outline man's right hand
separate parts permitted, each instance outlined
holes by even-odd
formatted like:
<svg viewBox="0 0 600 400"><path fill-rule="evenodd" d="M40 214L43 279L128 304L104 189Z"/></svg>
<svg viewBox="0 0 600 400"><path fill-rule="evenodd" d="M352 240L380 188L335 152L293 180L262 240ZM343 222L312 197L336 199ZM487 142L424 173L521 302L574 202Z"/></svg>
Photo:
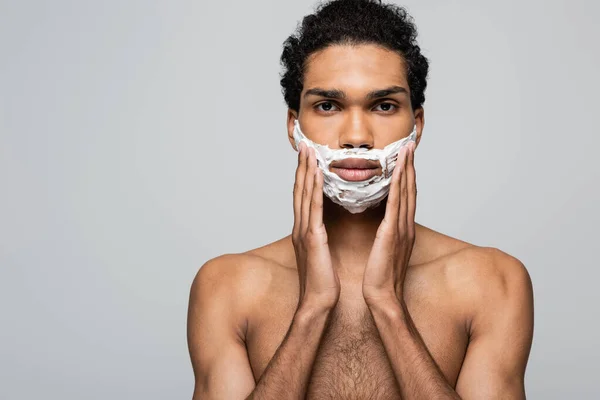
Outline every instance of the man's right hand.
<svg viewBox="0 0 600 400"><path fill-rule="evenodd" d="M300 288L298 309L315 311L329 311L336 305L340 294L340 283L339 278L333 268L328 245L327 234L323 221L323 174L318 168L314 149L308 147L302 141L299 145L299 151L293 196L294 206L294 223L292 235L292 240L295 250Z"/></svg>

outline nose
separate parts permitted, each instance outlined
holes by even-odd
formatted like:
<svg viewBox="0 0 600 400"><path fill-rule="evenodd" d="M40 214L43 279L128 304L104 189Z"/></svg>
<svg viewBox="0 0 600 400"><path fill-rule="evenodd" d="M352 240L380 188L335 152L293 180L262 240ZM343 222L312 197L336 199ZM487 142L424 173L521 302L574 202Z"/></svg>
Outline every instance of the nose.
<svg viewBox="0 0 600 400"><path fill-rule="evenodd" d="M374 146L374 139L370 129L364 118L358 116L353 116L342 126L342 130L339 139L340 148L350 149L351 148L361 148L372 149Z"/></svg>

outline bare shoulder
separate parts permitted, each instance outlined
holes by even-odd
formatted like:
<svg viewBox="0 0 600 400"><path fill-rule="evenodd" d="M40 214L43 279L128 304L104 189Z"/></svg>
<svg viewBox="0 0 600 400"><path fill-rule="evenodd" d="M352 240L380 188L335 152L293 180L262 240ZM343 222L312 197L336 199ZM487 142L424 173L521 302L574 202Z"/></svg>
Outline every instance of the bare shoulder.
<svg viewBox="0 0 600 400"><path fill-rule="evenodd" d="M255 381L247 352L246 341L256 298L265 292L272 278L273 263L259 255L242 253L244 254L227 254L213 258L200 267L192 282L188 307L187 330L188 346L196 380L194 398L206 397L210 393L213 398L245 398L255 385Z"/></svg>
<svg viewBox="0 0 600 400"><path fill-rule="evenodd" d="M419 225L420 239L420 250L415 262L413 275L420 286L435 284L439 294L448 301L450 298L453 309L457 311L462 319L472 320L477 314L488 313L494 308L502 312L511 307L524 307L532 310L533 292L530 276L524 264L517 258L495 247L478 246Z"/></svg>
<svg viewBox="0 0 600 400"><path fill-rule="evenodd" d="M208 261L200 267L193 280L191 290L192 294L201 291L211 296L220 295L243 304L247 304L249 300L259 294L273 277L274 269L278 267L273 261L251 253L238 253L221 255Z"/></svg>
<svg viewBox="0 0 600 400"><path fill-rule="evenodd" d="M531 280L525 265L517 258L497 248L471 245L451 255L445 265L445 273L448 283L482 300L496 296L505 295L517 295L521 293L531 291Z"/></svg>
<svg viewBox="0 0 600 400"><path fill-rule="evenodd" d="M499 291L522 290L532 285L526 266L517 258L497 248L480 246L460 240L423 226L419 225L418 229L420 244L419 256L414 259L417 269L427 269L429 277L435 276L444 281L446 285L462 292L466 290L473 294L486 295L480 291L489 292L494 289Z"/></svg>
<svg viewBox="0 0 600 400"><path fill-rule="evenodd" d="M519 326L529 332L533 326L533 289L530 276L524 264L517 258L497 248L491 247L481 247L472 245L449 256L444 266L444 280L458 307L470 333L480 332L494 325L501 325L500 320L508 320L519 321Z"/></svg>
<svg viewBox="0 0 600 400"><path fill-rule="evenodd" d="M190 291L190 303L203 300L217 307L226 307L228 311L238 314L238 318L244 318L252 311L252 307L264 296L268 294L271 286L279 284L294 271L294 265L286 265L291 261L285 239L243 253L227 254L213 258L200 267L192 283Z"/></svg>

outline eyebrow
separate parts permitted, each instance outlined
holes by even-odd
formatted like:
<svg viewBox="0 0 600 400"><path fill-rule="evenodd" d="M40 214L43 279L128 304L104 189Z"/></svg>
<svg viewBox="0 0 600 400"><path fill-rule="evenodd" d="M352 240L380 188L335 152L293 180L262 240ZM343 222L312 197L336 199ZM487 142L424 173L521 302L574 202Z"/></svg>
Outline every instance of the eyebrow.
<svg viewBox="0 0 600 400"><path fill-rule="evenodd" d="M314 95L322 97L337 99L346 99L346 94L342 90L336 89L332 89L312 88L305 91L304 98L310 95ZM392 94L401 93L407 94L408 92L404 87L398 86L392 86L387 88L375 90L368 93L366 97L369 100L375 99L388 96Z"/></svg>
<svg viewBox="0 0 600 400"><path fill-rule="evenodd" d="M304 97L306 97L310 95L314 95L322 97L332 98L337 99L341 99L346 98L346 94L341 90L335 89L328 89L330 90L319 88L311 88L305 92Z"/></svg>
<svg viewBox="0 0 600 400"><path fill-rule="evenodd" d="M379 90L375 90L367 94L367 99L375 99L388 96L392 94L400 93L407 94L408 94L408 92L404 87L398 86L391 86L391 87Z"/></svg>

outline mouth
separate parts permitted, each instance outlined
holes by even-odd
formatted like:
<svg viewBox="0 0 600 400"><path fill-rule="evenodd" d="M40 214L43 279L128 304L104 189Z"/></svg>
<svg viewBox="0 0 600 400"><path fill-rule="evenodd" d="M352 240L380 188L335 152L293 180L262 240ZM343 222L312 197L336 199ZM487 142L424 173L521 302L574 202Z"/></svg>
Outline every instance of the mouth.
<svg viewBox="0 0 600 400"><path fill-rule="evenodd" d="M341 161L335 162L330 165L330 171L336 174L341 178L347 181L363 181L382 174L380 163L376 161L353 158L343 160Z"/></svg>

